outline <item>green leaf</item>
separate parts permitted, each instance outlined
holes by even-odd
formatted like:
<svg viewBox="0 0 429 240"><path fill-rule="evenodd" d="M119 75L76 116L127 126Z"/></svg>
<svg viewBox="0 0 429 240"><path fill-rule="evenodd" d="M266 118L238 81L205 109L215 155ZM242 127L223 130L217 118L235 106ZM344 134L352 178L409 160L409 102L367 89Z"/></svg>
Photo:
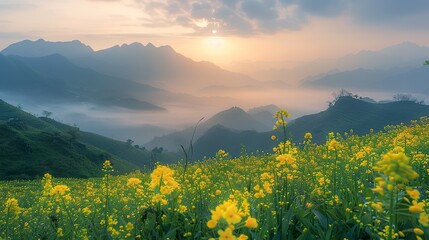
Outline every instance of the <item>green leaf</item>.
<svg viewBox="0 0 429 240"><path fill-rule="evenodd" d="M312 211L321 225L324 229L327 229L328 225L328 221L326 216L319 212L318 210L312 209Z"/></svg>

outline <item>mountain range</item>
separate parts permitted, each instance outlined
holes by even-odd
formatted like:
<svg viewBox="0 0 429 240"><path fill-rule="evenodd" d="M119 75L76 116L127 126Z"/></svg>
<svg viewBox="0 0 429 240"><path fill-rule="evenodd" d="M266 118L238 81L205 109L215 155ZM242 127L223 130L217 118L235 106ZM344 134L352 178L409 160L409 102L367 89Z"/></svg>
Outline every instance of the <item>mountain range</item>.
<svg viewBox="0 0 429 240"><path fill-rule="evenodd" d="M375 132L383 130L386 125L393 125L403 123L408 123L412 120L417 120L423 116L429 116L429 106L410 101L403 101L384 103L378 103L346 96L340 98L330 107L324 111L314 114L303 116L292 121L286 127L287 138L296 143L302 142L304 135L308 132L312 133L314 143L323 144L329 132L333 132L344 133L353 130L353 134L363 135L369 133L372 128ZM277 142L271 140L271 135L276 135L279 140L283 138L279 131L258 132L254 131L240 131L220 125L216 125L206 131L207 132L195 141L194 148L195 158L199 159L205 156L213 156L220 149L227 151L233 156L240 156L243 145L248 153L255 153L259 151L270 153L277 144Z"/></svg>
<svg viewBox="0 0 429 240"><path fill-rule="evenodd" d="M330 70L315 76L304 78L300 84L305 87L338 89L343 88L351 90L357 90L394 92L398 93L407 92L423 94L429 94L429 67L422 64L429 58L429 47L422 46L409 42L395 45L376 51L362 51L356 54L351 54L341 58L325 62L326 66L330 68Z"/></svg>
<svg viewBox="0 0 429 240"><path fill-rule="evenodd" d="M218 125L239 131L252 130L260 132L267 131L272 128L272 117L277 107L273 105L252 109L251 111L247 112L238 107L233 107L218 113L203 122L197 126L189 127L183 130L174 132L160 137L156 137L144 145L146 148L153 148L157 146L160 146L171 151L176 151L180 149L180 144L186 147L189 145L195 130L195 135L193 140L195 140L206 133L211 128Z"/></svg>
<svg viewBox="0 0 429 240"><path fill-rule="evenodd" d="M0 73L0 79L3 84L2 91L12 91L22 95L21 89L30 88L30 91L25 92L27 97L40 98L37 93L34 97L34 92L43 94L45 98L56 101L73 102L89 102L105 106L117 106L131 109L146 110L165 110L160 107L145 101L145 99L153 99L155 95L159 98L162 94L167 95L165 91L143 84L128 80L101 74L91 69L79 67L73 64L66 58L58 54L54 54L43 57L25 57L13 55L9 56L0 56L0 68L5 70Z"/></svg>
<svg viewBox="0 0 429 240"><path fill-rule="evenodd" d="M353 70L328 74L311 80L304 81L302 85L305 87L339 89L339 88L355 90L390 91L399 93L402 92L408 92L424 94L429 94L429 66L419 66L412 68L398 68L386 70L382 69L363 69L361 68Z"/></svg>
<svg viewBox="0 0 429 240"><path fill-rule="evenodd" d="M28 179L40 177L47 172L60 177L89 177L102 175L101 166L105 159L110 159L118 173L129 172L138 169L143 170L153 167L154 161L174 163L183 155L158 147L148 150L140 146L133 146L131 141L124 142L111 139L93 133L82 131L76 127L64 124L46 117L36 117L0 100L0 179ZM298 118L288 123L286 130L288 139L298 143L303 142L303 137L306 132L312 132L314 143L323 144L329 132L349 133L352 128L354 134L362 135L369 133L372 128L375 132L382 131L385 126L409 122L429 115L429 106L410 101L403 101L384 103L379 103L365 99L358 99L346 96L338 98L334 104L324 111ZM259 132L245 129L261 127L266 130L265 126L253 119L251 115L254 111L261 112L273 110L273 106L267 106L246 112L239 108L235 107L219 113L201 124L201 129L207 129L194 139L192 160L201 159L206 156L213 156L219 149L223 149L233 156L239 156L244 148L247 153L269 153L278 142L270 140L272 135L283 138L278 132L272 130ZM227 127L217 123L236 123ZM184 144L189 143L191 135L186 139L182 139ZM164 140L171 140L171 135L166 135ZM182 134L189 133L183 130Z"/></svg>
<svg viewBox="0 0 429 240"><path fill-rule="evenodd" d="M236 86L255 81L249 77L242 74L227 71L209 62L196 62L176 52L169 46L156 47L150 43L145 46L140 43L117 45L107 49L96 51L81 42L76 40L69 42L51 42L40 39L36 41L26 40L12 44L0 52L5 55L17 55L25 57L42 57L54 54L59 54L67 58L76 65L86 68L90 68L100 73L121 78L129 79L141 83L145 83L168 89L182 89L182 87L191 85L196 88L219 84L230 86Z"/></svg>
<svg viewBox="0 0 429 240"><path fill-rule="evenodd" d="M410 79L417 81L422 77L417 73L413 73L414 70L418 71L424 62L429 59L429 47L421 46L411 42L404 42L399 44L386 47L379 50L366 50L336 58L328 59L319 59L307 62L298 62L272 63L268 64L262 63L241 64L236 68L260 81L275 82L283 82L283 85L288 86L299 85L319 87L334 87L339 88L343 87L359 89L369 89L374 86L378 89L386 82L399 80L392 78L399 73L411 72L399 77L408 79L403 81L404 82ZM392 91L401 92L401 86L392 86L387 90ZM410 85L407 89L419 92L421 85L416 86ZM385 79L384 83L379 83L380 79ZM426 79L428 75L423 75Z"/></svg>
<svg viewBox="0 0 429 240"><path fill-rule="evenodd" d="M105 121L117 118L123 123L138 122L140 119L125 120L149 116L144 114L164 113L171 111L171 107L200 105L204 107L216 103L222 98L215 96L219 92L224 91L223 97L239 98L250 94L234 94L247 89L251 94L275 89L279 91L298 84L301 88L324 88L336 91L340 88L391 92L395 93L412 92L429 94L429 66L421 66L429 57L429 48L407 42L375 51L363 51L336 59L326 59L303 63L297 63L287 69L277 69L263 70L266 77L265 82L259 82L246 75L225 70L209 62L196 62L176 52L169 46L156 47L149 43L145 45L140 43L124 44L97 51L79 41L51 42L40 39L36 41L25 40L11 45L0 52L0 94L5 93L15 96L25 96L29 102L41 102L45 104L57 104L67 111L70 104L90 104L90 108L103 109L107 111L69 112L78 116L101 115L92 121L92 129L102 129L101 133L120 139L142 139L139 144L150 138L148 132L157 132L165 135L156 137L145 145L148 150L159 146L172 151L178 150L180 145L188 146L194 130L193 126L171 133L172 126L153 126L140 124L127 126L102 125L93 121L103 121L103 116L116 115ZM276 106L267 106L246 111L236 107L223 111L204 121L197 127L194 144L205 150L211 135L223 133L231 143L243 141L253 150L258 149L250 141L253 137L269 135ZM322 141L330 120L337 124L330 129L341 131L357 126L335 121L334 117L319 117L344 113L332 113L341 101L329 109L316 115L323 120L321 125L311 117L297 119L287 127L295 139L307 131L314 131L314 141ZM204 90L211 92L209 97L196 97L182 92L188 92L189 88L198 91L200 96L206 96ZM272 144L265 145L261 142L262 150L270 149ZM378 104L372 111L384 113ZM369 119L366 123L386 122ZM201 157L213 150L199 152ZM367 114L354 121L346 120L355 123ZM113 134L122 131L122 135ZM213 148L219 147L214 143ZM180 113L180 109L173 114Z"/></svg>

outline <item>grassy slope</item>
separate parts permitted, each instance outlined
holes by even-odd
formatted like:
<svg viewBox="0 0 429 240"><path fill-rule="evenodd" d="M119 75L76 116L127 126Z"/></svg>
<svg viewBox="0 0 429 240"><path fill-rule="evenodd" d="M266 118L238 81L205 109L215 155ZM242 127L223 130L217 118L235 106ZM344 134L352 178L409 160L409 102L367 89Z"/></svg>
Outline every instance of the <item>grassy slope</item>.
<svg viewBox="0 0 429 240"><path fill-rule="evenodd" d="M324 141L327 134L332 131L341 133L348 132L351 128L356 133L361 135L369 133L371 128L377 131L382 130L387 125L394 125L402 123L407 123L412 120L417 120L422 116L429 115L429 106L425 105L417 104L413 102L395 102L380 104L370 103L349 97L342 97L331 108L319 113L306 116L299 118L288 126L288 130L295 141L302 141L305 133L310 131L313 135L313 141L320 143Z"/></svg>
<svg viewBox="0 0 429 240"><path fill-rule="evenodd" d="M155 156L149 151L135 148L135 147L130 145L125 142L113 139L89 132L79 131L77 134L77 139L81 142L91 145L95 146L108 152L140 167L140 168L144 168L148 167L151 163L151 161L168 162L176 162L179 157L176 153L164 152ZM41 118L50 123L58 128L67 131L69 131L77 128L64 124L63 124L48 118Z"/></svg>
<svg viewBox="0 0 429 240"><path fill-rule="evenodd" d="M340 133L349 132L352 128L355 134L362 135L369 133L371 128L375 131L383 130L384 126L404 123L408 123L412 120L417 120L422 116L429 116L429 106L419 104L412 102L396 102L380 104L374 103L370 103L349 97L342 97L337 101L335 105L320 113L304 116L299 118L287 125L287 138L291 138L295 142L301 142L306 132L311 132L313 136L313 142L322 143L326 140L326 137L329 132L338 132ZM267 152L271 152L273 147L278 144L270 139L270 135L277 135L278 138L282 138L281 131L274 131L263 133L248 131L241 132L216 126L212 129L208 130L206 134L199 138L194 145L195 155L198 159L204 156L214 156L218 149L223 149L235 156L239 156L243 145L245 146L248 152L255 152L259 150Z"/></svg>
<svg viewBox="0 0 429 240"><path fill-rule="evenodd" d="M60 129L46 121L36 117L8 104L4 101L0 101L0 179L31 178L42 176L44 173L49 172L55 176L68 177L86 177L97 176L101 174L101 166L104 161L109 158L115 164L115 168L120 172L126 172L137 168L137 166L95 146L74 139L71 133L64 129Z"/></svg>

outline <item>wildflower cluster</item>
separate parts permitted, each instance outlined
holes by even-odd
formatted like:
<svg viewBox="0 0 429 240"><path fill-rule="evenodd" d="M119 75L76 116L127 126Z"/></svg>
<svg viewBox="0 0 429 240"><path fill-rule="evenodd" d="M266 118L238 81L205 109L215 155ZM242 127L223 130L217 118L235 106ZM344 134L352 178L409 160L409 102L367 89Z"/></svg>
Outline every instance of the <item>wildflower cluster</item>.
<svg viewBox="0 0 429 240"><path fill-rule="evenodd" d="M302 134L303 141L295 143L287 139L286 125L287 111L279 111L276 115L276 128L283 130L283 139L276 144L274 154L246 155L235 158L223 150L218 151L216 157L185 165L159 165L151 172L133 172L126 175L113 175L114 167L108 160L101 166L104 172L103 177L86 179L55 179L49 174L44 175L41 181L0 181L0 239L188 239L395 239L429 239L429 118L423 118L408 125L388 126L380 133L371 132L361 138L350 131L344 134L329 133L324 144L318 144L319 139L313 139L311 133Z"/></svg>
<svg viewBox="0 0 429 240"><path fill-rule="evenodd" d="M156 193L157 194L153 197L153 201L162 203L163 205L167 204L167 200L165 199L165 195L169 195L170 194L177 189L181 188L180 187L179 183L175 180L173 176L175 171L165 166L160 165L159 164L153 172L152 171L151 178L150 186Z"/></svg>
<svg viewBox="0 0 429 240"><path fill-rule="evenodd" d="M250 229L255 228L258 226L256 219L246 215L244 212L239 210L237 206L237 202L232 200L228 200L221 204L216 207L216 209L211 211L211 220L207 221L207 226L211 229L218 228L219 230L217 232L220 240L227 239L238 239L234 234L235 229L237 231L244 227L246 227ZM248 236L241 234L238 238L239 240L243 240L248 239ZM242 222L244 217L246 217L246 221Z"/></svg>

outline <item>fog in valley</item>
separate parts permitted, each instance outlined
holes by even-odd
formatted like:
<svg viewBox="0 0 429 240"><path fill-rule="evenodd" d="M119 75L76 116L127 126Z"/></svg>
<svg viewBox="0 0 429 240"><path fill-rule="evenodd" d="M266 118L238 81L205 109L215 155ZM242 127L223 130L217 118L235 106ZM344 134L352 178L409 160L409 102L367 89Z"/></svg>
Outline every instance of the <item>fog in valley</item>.
<svg viewBox="0 0 429 240"><path fill-rule="evenodd" d="M51 102L38 103L24 96L0 92L0 98L37 116L43 116L43 111L52 112L51 118L66 124L77 126L82 130L96 133L122 141L132 139L136 144L143 145L157 136L161 136L176 131L195 126L201 118L208 119L217 113L235 106L241 108L246 111L253 108L272 104L289 111L291 115L290 120L309 114L315 113L325 110L328 106L328 102L333 100L333 94L339 90L333 89L318 90L294 87L288 88L281 88L256 87L248 89L223 88L219 90L203 90L192 92L195 96L205 100L199 103L191 102L180 102L161 105L167 111L143 111L133 110L117 107L102 107L90 103L58 104ZM365 97L369 97L378 101L391 100L395 92L376 92L354 91L353 93ZM413 94L420 100L429 101L429 95Z"/></svg>

